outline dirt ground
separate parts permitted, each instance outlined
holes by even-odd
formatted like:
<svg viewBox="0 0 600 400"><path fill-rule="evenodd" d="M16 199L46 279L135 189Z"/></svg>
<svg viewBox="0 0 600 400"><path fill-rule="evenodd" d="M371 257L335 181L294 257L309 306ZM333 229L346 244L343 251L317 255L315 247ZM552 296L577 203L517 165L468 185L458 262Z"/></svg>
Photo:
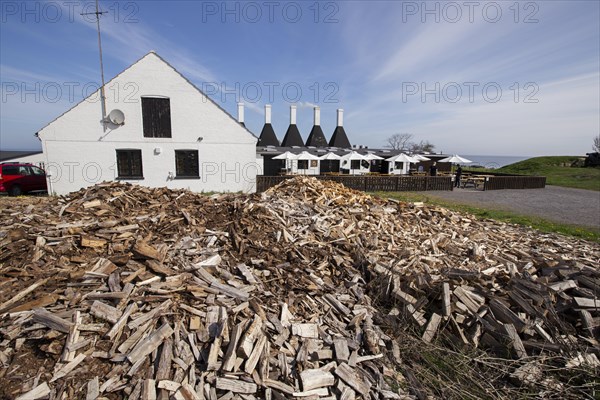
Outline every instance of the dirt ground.
<svg viewBox="0 0 600 400"><path fill-rule="evenodd" d="M440 191L419 192L434 198L444 199L473 206L480 206L500 210L511 211L523 215L540 217L554 222L594 228L600 231L600 192L588 190L551 186L547 186L543 189L523 189L484 191L469 189L456 189L452 192Z"/></svg>

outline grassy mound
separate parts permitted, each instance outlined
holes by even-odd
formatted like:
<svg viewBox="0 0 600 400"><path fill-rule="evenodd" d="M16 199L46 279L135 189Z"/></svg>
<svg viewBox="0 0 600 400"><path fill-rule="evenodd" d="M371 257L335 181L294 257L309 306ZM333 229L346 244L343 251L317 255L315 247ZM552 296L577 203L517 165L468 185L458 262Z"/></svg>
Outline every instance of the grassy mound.
<svg viewBox="0 0 600 400"><path fill-rule="evenodd" d="M580 157L574 156L548 156L546 157L537 157L514 163L496 170L497 172L527 175L536 175L547 176L547 185L552 185L592 190L600 191L600 168L590 168L576 167L570 166L578 161Z"/></svg>

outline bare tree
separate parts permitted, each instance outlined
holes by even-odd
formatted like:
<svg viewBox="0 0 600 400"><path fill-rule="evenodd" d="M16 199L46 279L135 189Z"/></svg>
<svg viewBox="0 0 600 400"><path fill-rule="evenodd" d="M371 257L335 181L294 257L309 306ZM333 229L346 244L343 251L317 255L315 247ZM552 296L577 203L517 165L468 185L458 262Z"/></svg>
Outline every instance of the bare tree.
<svg viewBox="0 0 600 400"><path fill-rule="evenodd" d="M387 138L387 145L385 146L396 150L408 150L409 146L410 146L413 135L408 133L398 133L400 134L395 134Z"/></svg>
<svg viewBox="0 0 600 400"><path fill-rule="evenodd" d="M410 143L410 151L413 153L432 153L435 147L433 144L426 140L424 141L422 140L418 143Z"/></svg>
<svg viewBox="0 0 600 400"><path fill-rule="evenodd" d="M593 142L593 148L594 152L599 152L600 154L600 135L596 136L595 135Z"/></svg>

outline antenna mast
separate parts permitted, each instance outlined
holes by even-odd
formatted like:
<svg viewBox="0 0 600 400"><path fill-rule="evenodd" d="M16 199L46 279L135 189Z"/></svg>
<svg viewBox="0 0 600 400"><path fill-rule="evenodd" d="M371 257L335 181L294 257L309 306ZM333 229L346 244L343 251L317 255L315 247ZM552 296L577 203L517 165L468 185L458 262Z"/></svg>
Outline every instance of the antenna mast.
<svg viewBox="0 0 600 400"><path fill-rule="evenodd" d="M100 16L108 12L99 11L99 7L98 0L96 0L95 3L96 8L95 12L89 13L84 13L80 15L88 15L93 14L96 16L98 39L99 55L101 78L101 86L100 90L102 113L102 121L104 129L106 129L106 108L105 87L104 72L103 67L102 46L101 41L100 20Z"/></svg>

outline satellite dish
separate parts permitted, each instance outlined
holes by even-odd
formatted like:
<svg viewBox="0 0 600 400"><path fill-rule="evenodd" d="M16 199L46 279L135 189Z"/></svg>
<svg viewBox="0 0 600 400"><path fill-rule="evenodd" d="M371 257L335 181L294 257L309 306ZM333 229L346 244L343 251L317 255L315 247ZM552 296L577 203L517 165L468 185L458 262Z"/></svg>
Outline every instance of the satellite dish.
<svg viewBox="0 0 600 400"><path fill-rule="evenodd" d="M113 109L108 115L108 120L109 118L110 122L116 125L123 125L125 120L125 118L124 114L121 110L117 109Z"/></svg>

